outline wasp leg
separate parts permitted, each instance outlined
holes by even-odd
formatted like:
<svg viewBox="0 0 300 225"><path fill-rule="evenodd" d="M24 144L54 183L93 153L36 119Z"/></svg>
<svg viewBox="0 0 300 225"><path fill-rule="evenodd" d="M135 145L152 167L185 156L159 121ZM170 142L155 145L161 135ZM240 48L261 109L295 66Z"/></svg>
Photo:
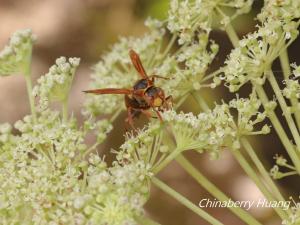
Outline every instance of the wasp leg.
<svg viewBox="0 0 300 225"><path fill-rule="evenodd" d="M148 119L153 118L151 114L148 110L141 110L141 111L145 116L146 114L146 116Z"/></svg>
<svg viewBox="0 0 300 225"><path fill-rule="evenodd" d="M127 118L125 119L125 123L126 121L134 130L135 128L133 124L133 112L132 107L128 107L127 110Z"/></svg>
<svg viewBox="0 0 300 225"><path fill-rule="evenodd" d="M170 95L166 98L166 102L167 108L168 110L173 107L173 97L174 96Z"/></svg>
<svg viewBox="0 0 300 225"><path fill-rule="evenodd" d="M153 75L149 76L149 77L153 83L155 80L155 78L167 80L170 80L172 78L169 78L157 75Z"/></svg>
<svg viewBox="0 0 300 225"><path fill-rule="evenodd" d="M157 115L160 121L163 122L163 119L159 111L158 111L154 109L153 109Z"/></svg>

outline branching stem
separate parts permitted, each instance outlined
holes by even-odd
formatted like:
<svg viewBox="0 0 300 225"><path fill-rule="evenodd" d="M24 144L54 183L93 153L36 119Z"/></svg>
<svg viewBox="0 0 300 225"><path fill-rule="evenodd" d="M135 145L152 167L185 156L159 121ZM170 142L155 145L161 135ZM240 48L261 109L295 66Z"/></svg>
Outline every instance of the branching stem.
<svg viewBox="0 0 300 225"><path fill-rule="evenodd" d="M177 192L161 181L158 178L154 177L153 176L152 181L155 185L166 193L191 210L204 219L211 224L216 225L221 225L224 223L222 223L210 215L199 207L194 204L189 200Z"/></svg>

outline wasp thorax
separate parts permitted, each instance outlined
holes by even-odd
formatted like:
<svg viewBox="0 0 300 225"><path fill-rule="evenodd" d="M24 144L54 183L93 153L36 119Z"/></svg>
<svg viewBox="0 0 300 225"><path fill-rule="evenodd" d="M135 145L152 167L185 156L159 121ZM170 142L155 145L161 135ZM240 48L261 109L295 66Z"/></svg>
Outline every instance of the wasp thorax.
<svg viewBox="0 0 300 225"><path fill-rule="evenodd" d="M146 89L148 86L148 80L146 79L140 79L142 80L138 80L133 87L135 89L133 90Z"/></svg>

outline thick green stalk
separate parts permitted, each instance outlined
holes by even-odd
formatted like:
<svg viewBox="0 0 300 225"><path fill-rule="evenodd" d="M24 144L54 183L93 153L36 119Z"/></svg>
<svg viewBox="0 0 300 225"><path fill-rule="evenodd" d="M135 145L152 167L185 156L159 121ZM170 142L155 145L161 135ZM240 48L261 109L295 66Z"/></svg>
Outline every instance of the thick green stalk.
<svg viewBox="0 0 300 225"><path fill-rule="evenodd" d="M209 106L207 104L204 100L200 95L198 92L194 91L193 93L192 91L192 95L199 105L201 109L205 112L209 112L210 110Z"/></svg>
<svg viewBox="0 0 300 225"><path fill-rule="evenodd" d="M198 170L197 170L184 156L180 155L175 159L190 176L191 176L203 187L213 196L217 198L219 200L228 202L230 199L219 189L212 183ZM246 211L239 207L229 207L228 209L230 210L242 220L247 224L252 225L261 225L261 223L256 220L253 216Z"/></svg>
<svg viewBox="0 0 300 225"><path fill-rule="evenodd" d="M178 34L173 34L172 37L167 46L162 54L162 57L160 58L164 59L170 51L176 40L178 36L176 35Z"/></svg>
<svg viewBox="0 0 300 225"><path fill-rule="evenodd" d="M272 123L274 128L276 131L281 141L294 164L299 174L300 174L300 160L297 154L293 145L290 141L285 131L279 121L274 111L268 111L268 116ZM265 109L269 108L267 106L269 102L268 98L263 88L259 85L257 85L253 84L258 95Z"/></svg>
<svg viewBox="0 0 300 225"><path fill-rule="evenodd" d="M300 160L298 156L294 150L294 148L287 136L278 119L275 113L273 111L269 113L269 117L278 135L286 149L294 164L297 168L298 173L300 174ZM238 37L236 33L231 24L228 24L227 28L225 30L230 39L232 43L235 47L238 47ZM254 88L255 86L259 97L263 103L264 107L269 102L267 97L262 87L258 85L253 84Z"/></svg>
<svg viewBox="0 0 300 225"><path fill-rule="evenodd" d="M224 223L222 223L210 215L199 207L194 204L186 198L177 192L161 181L155 177L154 178L153 176L152 181L155 185L166 193L191 210L204 219L211 224L216 225L221 225Z"/></svg>
<svg viewBox="0 0 300 225"><path fill-rule="evenodd" d="M33 115L34 122L38 121L37 120L36 115L36 111L34 103L34 98L32 94L32 84L30 75L25 75L25 79L26 83L27 91L28 96L31 110L31 114Z"/></svg>
<svg viewBox="0 0 300 225"><path fill-rule="evenodd" d="M181 150L177 148L175 148L175 150L170 154L160 163L153 169L153 173L156 174L165 167L181 153Z"/></svg>
<svg viewBox="0 0 300 225"><path fill-rule="evenodd" d="M250 178L254 181L256 185L264 195L269 201L276 201L270 193L266 188L257 175L250 165L239 151L233 151L235 150L231 151L235 157L238 161L240 165ZM280 217L282 219L286 219L287 216L285 211L283 209L275 207L276 208L273 208Z"/></svg>
<svg viewBox="0 0 300 225"><path fill-rule="evenodd" d="M63 121L66 122L67 122L68 116L68 98L66 98L62 103L63 118Z"/></svg>
<svg viewBox="0 0 300 225"><path fill-rule="evenodd" d="M293 137L296 143L298 151L300 151L300 136L297 128L289 110L284 98L272 71L269 74L268 79L273 89L278 101L281 108L284 116L286 119L287 123L289 127Z"/></svg>
<svg viewBox="0 0 300 225"><path fill-rule="evenodd" d="M287 80L291 74L291 69L289 61L288 54L287 50L286 49L280 54L279 58L280 58L281 67L283 71L284 79L286 79ZM296 121L298 129L300 129L300 114L298 113L294 113L294 114ZM298 99L293 99L295 98L291 99L292 106L296 109L297 109L299 104Z"/></svg>
<svg viewBox="0 0 300 225"><path fill-rule="evenodd" d="M31 115L32 113L34 121L36 124L37 120L36 111L34 101L34 97L32 93L32 89L31 72L31 65L32 55L31 50L28 54L26 62L25 61L23 70L26 83L27 92L29 100L31 111Z"/></svg>
<svg viewBox="0 0 300 225"><path fill-rule="evenodd" d="M286 50L282 51L282 52L279 57L280 59L281 69L282 67L284 78L287 79L288 79L291 74L291 70L289 61L288 54L287 50Z"/></svg>
<svg viewBox="0 0 300 225"><path fill-rule="evenodd" d="M254 170L252 168L245 159L244 156L239 153L237 153L234 151L232 151L234 155L237 159L241 165L244 170L255 183L266 197L270 200L275 200L273 197L273 196L262 182L255 174ZM201 107L204 111L208 111L209 109L208 105L207 104L199 94L200 93L194 92L193 95L196 100ZM260 166L261 171L262 169L268 174L264 169L260 160L252 154L253 158L255 158L256 160L256 165ZM284 214L284 212L285 211L274 209L278 211L278 215L282 216L286 216ZM248 142L244 138L244 144L248 143L248 151L249 149L249 145L252 148ZM279 191L277 189L275 185L276 191L277 195ZM243 165L241 164L242 162L243 164Z"/></svg>
<svg viewBox="0 0 300 225"><path fill-rule="evenodd" d="M233 27L230 22L229 24L228 22L228 24L225 28L225 30L231 42L236 49L239 45L239 40L238 36Z"/></svg>
<svg viewBox="0 0 300 225"><path fill-rule="evenodd" d="M262 163L259 159L250 143L249 142L246 138L241 138L241 141L242 145L254 163L261 174L264 178L272 192L274 194L278 201L285 201L285 200L281 194L277 187L271 178L269 174Z"/></svg>

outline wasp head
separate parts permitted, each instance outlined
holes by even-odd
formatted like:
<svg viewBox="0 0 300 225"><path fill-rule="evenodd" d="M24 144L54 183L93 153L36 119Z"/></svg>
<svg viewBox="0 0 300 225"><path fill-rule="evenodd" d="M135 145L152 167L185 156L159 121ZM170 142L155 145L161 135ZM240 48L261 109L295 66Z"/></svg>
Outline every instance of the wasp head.
<svg viewBox="0 0 300 225"><path fill-rule="evenodd" d="M154 107L159 107L163 106L165 99L165 95L162 89L154 86L153 86L151 87L150 87L146 90L145 95L149 98L151 102Z"/></svg>

